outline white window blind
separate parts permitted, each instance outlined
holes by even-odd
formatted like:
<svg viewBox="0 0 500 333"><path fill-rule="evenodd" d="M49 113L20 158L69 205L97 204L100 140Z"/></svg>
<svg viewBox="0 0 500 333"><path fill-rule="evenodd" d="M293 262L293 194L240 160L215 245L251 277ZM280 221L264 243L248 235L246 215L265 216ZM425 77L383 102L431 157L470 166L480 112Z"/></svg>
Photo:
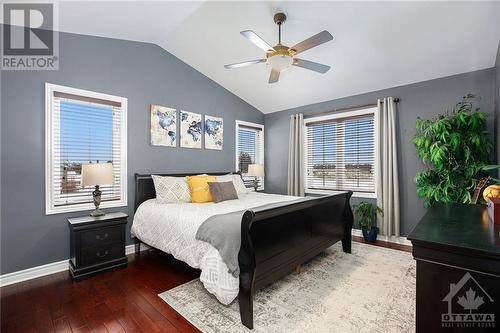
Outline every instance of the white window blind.
<svg viewBox="0 0 500 333"><path fill-rule="evenodd" d="M47 214L83 210L93 208L92 195L93 187L84 187L80 186L82 164L89 163L113 163L114 184L101 186L102 195L101 207L126 206L126 99L118 97L70 88L51 85L47 85L48 113L47 154L46 158L47 168L47 186L46 190Z"/></svg>
<svg viewBox="0 0 500 333"><path fill-rule="evenodd" d="M253 164L264 164L264 125L249 123L248 122L236 121L236 136L237 140L236 147L236 167L237 171L241 172L246 185L251 186L251 182L255 178L245 176L248 171L248 165ZM259 177L260 184L259 189L264 189L264 177Z"/></svg>
<svg viewBox="0 0 500 333"><path fill-rule="evenodd" d="M375 146L374 113L368 113L355 116L338 117L316 121L312 120L306 123L306 174L307 189L315 190L350 190L354 192L369 193L375 193Z"/></svg>

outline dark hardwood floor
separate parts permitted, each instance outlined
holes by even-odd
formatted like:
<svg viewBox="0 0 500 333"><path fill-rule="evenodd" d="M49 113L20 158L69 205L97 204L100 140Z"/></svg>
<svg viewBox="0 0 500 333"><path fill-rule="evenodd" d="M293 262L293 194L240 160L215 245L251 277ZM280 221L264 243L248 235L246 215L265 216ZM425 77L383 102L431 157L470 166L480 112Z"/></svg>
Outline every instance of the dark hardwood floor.
<svg viewBox="0 0 500 333"><path fill-rule="evenodd" d="M54 274L19 283L0 288L1 298L1 311L0 316L1 332L80 332L142 332L146 333L157 332L189 333L200 332L156 295L191 280L199 276L199 271L194 269L170 256L159 251L146 251L137 256L129 255L129 265L126 269L100 274L80 282L73 282L68 271ZM377 242L374 246L382 246L407 251L412 247L384 242ZM359 237L353 236L354 241L363 241Z"/></svg>
<svg viewBox="0 0 500 333"><path fill-rule="evenodd" d="M169 255L156 251L147 251L137 256L129 255L129 265L126 269L100 274L80 282L73 282L68 271L50 275L1 288L1 332L142 332L146 333L157 332L200 332L167 305L157 294L191 280L199 276L199 271L193 269Z"/></svg>

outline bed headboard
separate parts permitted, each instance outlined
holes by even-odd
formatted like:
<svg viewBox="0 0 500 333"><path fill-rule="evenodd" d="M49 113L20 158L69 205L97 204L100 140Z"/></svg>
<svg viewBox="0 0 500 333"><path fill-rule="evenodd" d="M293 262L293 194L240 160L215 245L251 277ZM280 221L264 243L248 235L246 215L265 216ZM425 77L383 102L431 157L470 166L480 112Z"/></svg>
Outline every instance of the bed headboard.
<svg viewBox="0 0 500 333"><path fill-rule="evenodd" d="M156 194L151 174L141 174L135 173L135 194L134 213L141 203L147 200L155 198ZM197 175L202 174L199 172L197 173L169 174L153 174L155 175L164 176L179 177L183 177ZM213 172L211 173L206 173L209 175L223 175L232 173L242 175L238 172Z"/></svg>

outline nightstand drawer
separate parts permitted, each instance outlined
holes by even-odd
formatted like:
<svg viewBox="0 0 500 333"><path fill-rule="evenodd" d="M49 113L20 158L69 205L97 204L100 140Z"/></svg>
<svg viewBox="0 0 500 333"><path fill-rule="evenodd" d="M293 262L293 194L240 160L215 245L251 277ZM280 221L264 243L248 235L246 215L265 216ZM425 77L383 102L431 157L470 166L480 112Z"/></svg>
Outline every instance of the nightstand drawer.
<svg viewBox="0 0 500 333"><path fill-rule="evenodd" d="M122 242L116 243L108 243L95 246L84 249L81 250L81 265L83 267L97 264L106 262L115 259L125 256L125 248Z"/></svg>
<svg viewBox="0 0 500 333"><path fill-rule="evenodd" d="M118 225L116 226L103 228L90 230L86 231L82 231L80 236L81 238L81 245L82 249L95 246L106 243L122 242L124 239L123 225Z"/></svg>

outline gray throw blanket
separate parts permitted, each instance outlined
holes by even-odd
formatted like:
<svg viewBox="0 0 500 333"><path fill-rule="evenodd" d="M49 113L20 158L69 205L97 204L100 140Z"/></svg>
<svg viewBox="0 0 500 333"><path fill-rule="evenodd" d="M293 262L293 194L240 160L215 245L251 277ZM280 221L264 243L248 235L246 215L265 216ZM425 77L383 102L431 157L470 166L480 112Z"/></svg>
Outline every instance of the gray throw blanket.
<svg viewBox="0 0 500 333"><path fill-rule="evenodd" d="M238 256L241 244L241 224L243 215L248 210L243 210L229 213L211 216L200 226L196 234L196 239L207 242L217 249L220 254L222 259L228 268L228 272L232 274L234 277L238 277L240 272L239 265ZM308 200L310 198L298 198L300 199L265 205L249 209L255 212Z"/></svg>

